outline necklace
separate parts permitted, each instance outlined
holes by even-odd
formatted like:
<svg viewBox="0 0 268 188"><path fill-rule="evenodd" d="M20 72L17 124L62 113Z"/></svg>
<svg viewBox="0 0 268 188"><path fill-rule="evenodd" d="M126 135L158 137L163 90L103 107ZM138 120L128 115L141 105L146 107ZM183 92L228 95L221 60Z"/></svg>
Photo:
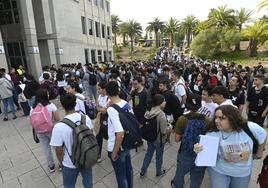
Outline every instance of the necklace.
<svg viewBox="0 0 268 188"><path fill-rule="evenodd" d="M233 133L233 132L227 134L229 135L225 136L224 135L222 131L221 134L222 140L225 140L229 138Z"/></svg>

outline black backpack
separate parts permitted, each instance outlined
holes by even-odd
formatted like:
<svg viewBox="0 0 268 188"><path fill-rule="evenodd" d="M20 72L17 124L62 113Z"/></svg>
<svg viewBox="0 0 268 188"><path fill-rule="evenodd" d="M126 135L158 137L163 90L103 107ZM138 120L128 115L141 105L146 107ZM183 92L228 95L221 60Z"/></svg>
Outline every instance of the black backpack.
<svg viewBox="0 0 268 188"><path fill-rule="evenodd" d="M61 121L73 129L73 140L72 151L71 156L69 153L67 149L66 147L66 149L69 156L73 164L78 168L84 169L88 169L92 167L93 165L97 163L97 161L99 154L99 146L95 137L92 130L89 129L86 124L86 116L82 115L81 116L81 124L79 125L66 118L65 118Z"/></svg>
<svg viewBox="0 0 268 188"><path fill-rule="evenodd" d="M145 120L143 124L142 126L141 124L141 128L142 138L151 143L155 141L157 138L158 133L157 126L157 116L154 117L150 119L145 119Z"/></svg>
<svg viewBox="0 0 268 188"><path fill-rule="evenodd" d="M97 83L97 78L96 74L92 73L90 73L89 76L89 83L91 86L95 86Z"/></svg>
<svg viewBox="0 0 268 188"><path fill-rule="evenodd" d="M113 107L119 114L119 118L121 123L124 130L124 138L122 144L123 149L132 149L136 148L142 144L142 138L140 128L140 123L139 123L134 115L135 114L130 113L128 109L128 104L127 104L122 108L115 104L114 104L110 107Z"/></svg>

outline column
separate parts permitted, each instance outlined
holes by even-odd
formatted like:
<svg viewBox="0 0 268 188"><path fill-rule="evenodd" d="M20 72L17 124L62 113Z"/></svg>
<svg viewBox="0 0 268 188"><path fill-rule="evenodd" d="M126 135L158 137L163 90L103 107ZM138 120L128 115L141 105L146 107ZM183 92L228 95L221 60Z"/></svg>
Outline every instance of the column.
<svg viewBox="0 0 268 188"><path fill-rule="evenodd" d="M6 54L4 53L6 53L4 49L4 46L2 38L1 31L0 32L0 63L1 61L0 66L1 68L5 68L8 72L8 66L6 58Z"/></svg>

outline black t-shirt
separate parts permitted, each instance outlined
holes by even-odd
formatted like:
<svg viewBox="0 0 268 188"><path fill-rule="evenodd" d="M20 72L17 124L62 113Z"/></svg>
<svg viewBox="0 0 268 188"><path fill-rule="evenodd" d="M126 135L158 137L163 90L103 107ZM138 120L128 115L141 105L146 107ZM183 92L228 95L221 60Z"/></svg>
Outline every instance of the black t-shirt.
<svg viewBox="0 0 268 188"><path fill-rule="evenodd" d="M162 111L164 111L166 115L173 115L174 120L177 121L178 118L180 113L180 102L177 96L170 91L168 90L166 90L166 91L162 93L165 98L166 104L165 109Z"/></svg>
<svg viewBox="0 0 268 188"><path fill-rule="evenodd" d="M253 111L257 113L257 116L261 116L262 113L265 109L268 104L268 87L265 87L265 86L260 90L255 90L255 87L253 87L250 89L249 90L247 100L250 104L249 105L249 111Z"/></svg>
<svg viewBox="0 0 268 188"><path fill-rule="evenodd" d="M231 99L233 104L239 108L240 105L244 105L245 103L245 95L243 91L239 89L234 90L236 91L229 91L229 94L228 99Z"/></svg>
<svg viewBox="0 0 268 188"><path fill-rule="evenodd" d="M139 93L135 91L130 95L132 96L133 110L134 114L136 117L143 118L146 111L147 101L148 103L148 98L147 91L144 89Z"/></svg>

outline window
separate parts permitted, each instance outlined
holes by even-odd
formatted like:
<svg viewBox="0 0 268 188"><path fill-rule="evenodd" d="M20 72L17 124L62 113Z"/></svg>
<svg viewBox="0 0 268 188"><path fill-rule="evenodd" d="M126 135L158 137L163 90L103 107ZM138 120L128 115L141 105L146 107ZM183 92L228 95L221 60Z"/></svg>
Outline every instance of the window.
<svg viewBox="0 0 268 188"><path fill-rule="evenodd" d="M91 50L91 62L94 64L96 64L96 61L95 50Z"/></svg>
<svg viewBox="0 0 268 188"><path fill-rule="evenodd" d="M6 53L7 59L9 66L10 67L18 68L20 66L18 65L23 65L26 69L27 67L26 59L25 55L24 46L22 42L17 42L15 43L6 43L4 44Z"/></svg>
<svg viewBox="0 0 268 188"><path fill-rule="evenodd" d="M108 55L109 54L108 58L110 63L112 60L112 51L109 51Z"/></svg>
<svg viewBox="0 0 268 188"><path fill-rule="evenodd" d="M107 62L107 51L102 52L104 53L104 62Z"/></svg>
<svg viewBox="0 0 268 188"><path fill-rule="evenodd" d="M102 24L102 38L105 38L105 26L106 25Z"/></svg>
<svg viewBox="0 0 268 188"><path fill-rule="evenodd" d="M96 30L95 34L96 32L96 37L100 37L100 23L99 22L95 22L95 32Z"/></svg>
<svg viewBox="0 0 268 188"><path fill-rule="evenodd" d="M98 5L98 0L94 0L94 3L97 7Z"/></svg>
<svg viewBox="0 0 268 188"><path fill-rule="evenodd" d="M100 6L103 10L104 8L104 0L100 0Z"/></svg>
<svg viewBox="0 0 268 188"><path fill-rule="evenodd" d="M81 19L82 29L82 33L85 34L86 34L86 18L82 16Z"/></svg>
<svg viewBox="0 0 268 188"><path fill-rule="evenodd" d="M19 16L17 6L16 0L0 0L0 25L15 24L19 23Z"/></svg>
<svg viewBox="0 0 268 188"><path fill-rule="evenodd" d="M110 28L111 27L107 26L107 38L110 39Z"/></svg>
<svg viewBox="0 0 268 188"><path fill-rule="evenodd" d="M88 27L89 35L93 35L93 20L92 19L88 19Z"/></svg>
<svg viewBox="0 0 268 188"><path fill-rule="evenodd" d="M102 50L98 50L98 62L102 62Z"/></svg>
<svg viewBox="0 0 268 188"><path fill-rule="evenodd" d="M107 12L110 12L110 2L106 1L106 8Z"/></svg>
<svg viewBox="0 0 268 188"><path fill-rule="evenodd" d="M89 49L85 49L84 51L85 55L85 63L88 64L89 62Z"/></svg>

